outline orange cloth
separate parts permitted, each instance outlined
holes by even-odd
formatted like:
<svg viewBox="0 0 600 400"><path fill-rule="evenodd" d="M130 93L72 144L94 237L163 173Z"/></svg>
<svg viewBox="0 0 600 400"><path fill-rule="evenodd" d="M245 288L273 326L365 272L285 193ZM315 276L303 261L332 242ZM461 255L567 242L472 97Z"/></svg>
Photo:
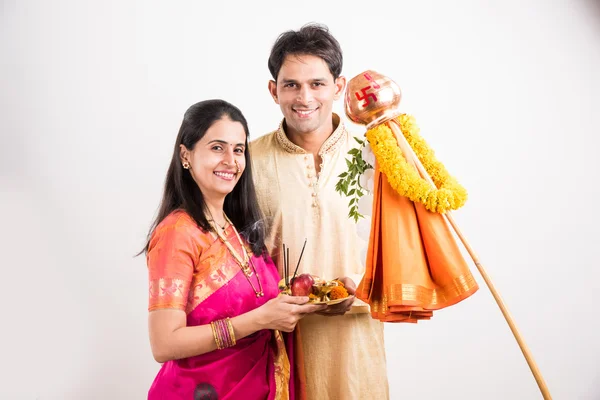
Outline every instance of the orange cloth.
<svg viewBox="0 0 600 400"><path fill-rule="evenodd" d="M370 235L365 274L356 291L357 297L370 304L372 317L385 322L410 322L415 323L419 320L431 318L433 311L453 305L473 294L478 290L478 286L462 255L443 215L428 211L421 203L414 203L407 198L398 194L389 184L386 178L375 165L373 209Z"/></svg>

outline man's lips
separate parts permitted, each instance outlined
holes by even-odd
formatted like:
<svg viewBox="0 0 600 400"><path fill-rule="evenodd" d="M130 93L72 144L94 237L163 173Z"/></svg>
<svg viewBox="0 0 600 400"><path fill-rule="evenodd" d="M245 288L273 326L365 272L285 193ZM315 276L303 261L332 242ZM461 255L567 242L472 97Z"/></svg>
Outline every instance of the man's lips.
<svg viewBox="0 0 600 400"><path fill-rule="evenodd" d="M301 118L306 118L311 116L314 112L318 110L318 107L314 109L293 109L294 112Z"/></svg>

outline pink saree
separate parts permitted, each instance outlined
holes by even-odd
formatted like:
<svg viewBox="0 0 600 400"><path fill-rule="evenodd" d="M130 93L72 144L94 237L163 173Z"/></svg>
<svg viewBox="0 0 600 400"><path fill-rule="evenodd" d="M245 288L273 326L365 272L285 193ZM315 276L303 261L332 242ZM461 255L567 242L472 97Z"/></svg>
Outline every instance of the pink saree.
<svg viewBox="0 0 600 400"><path fill-rule="evenodd" d="M257 298L245 275L221 241L210 234L201 230L188 215L182 212L175 212L167 217L156 229L151 240L147 258L149 273L150 290L149 309L173 308L185 310L187 315L187 326L205 325L215 320L236 316L255 309L278 295L279 274L272 260L254 256L252 260L262 283L264 297ZM279 331L263 330L237 341L235 346L189 358L165 362L159 371L148 393L148 400L210 399L231 400L266 399L270 400L293 399L293 381L290 377L290 364L282 335ZM233 229L229 227L226 231L226 235L236 250L240 251ZM255 273L250 280L258 288ZM291 340L285 339L291 346Z"/></svg>

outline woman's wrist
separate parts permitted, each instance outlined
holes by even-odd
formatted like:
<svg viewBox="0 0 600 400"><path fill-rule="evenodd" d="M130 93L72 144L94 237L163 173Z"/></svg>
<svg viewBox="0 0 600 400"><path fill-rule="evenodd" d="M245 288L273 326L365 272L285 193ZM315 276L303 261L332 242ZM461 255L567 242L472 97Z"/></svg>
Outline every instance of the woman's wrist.
<svg viewBox="0 0 600 400"><path fill-rule="evenodd" d="M259 307L246 313L236 317L231 320L234 331L237 338L241 338L252 334L263 329L266 329L266 325L265 321L264 314L262 307Z"/></svg>

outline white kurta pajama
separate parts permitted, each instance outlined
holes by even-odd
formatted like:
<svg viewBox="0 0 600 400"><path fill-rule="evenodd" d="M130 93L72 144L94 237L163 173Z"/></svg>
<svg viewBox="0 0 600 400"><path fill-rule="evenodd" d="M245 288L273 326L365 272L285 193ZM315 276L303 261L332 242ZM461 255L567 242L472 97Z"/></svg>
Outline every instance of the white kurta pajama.
<svg viewBox="0 0 600 400"><path fill-rule="evenodd" d="M313 155L291 142L285 134L282 122L277 130L253 141L250 145L250 152L259 202L266 219L268 236L267 245L283 277L282 246L290 247L290 269L295 269L305 238L307 242L298 273L311 273L327 280L348 275L357 285L365 271L361 256L368 243L357 235L357 226L353 219L348 218L348 199L334 190L339 176L347 167L345 159L349 150L359 145L347 131L338 116L334 114L334 126L338 126L319 151L322 162L320 172L317 176ZM304 358L308 400L323 400L389 399L382 323L371 318L367 304L356 299L351 311L344 316L330 317L315 315L308 316L299 321Z"/></svg>

